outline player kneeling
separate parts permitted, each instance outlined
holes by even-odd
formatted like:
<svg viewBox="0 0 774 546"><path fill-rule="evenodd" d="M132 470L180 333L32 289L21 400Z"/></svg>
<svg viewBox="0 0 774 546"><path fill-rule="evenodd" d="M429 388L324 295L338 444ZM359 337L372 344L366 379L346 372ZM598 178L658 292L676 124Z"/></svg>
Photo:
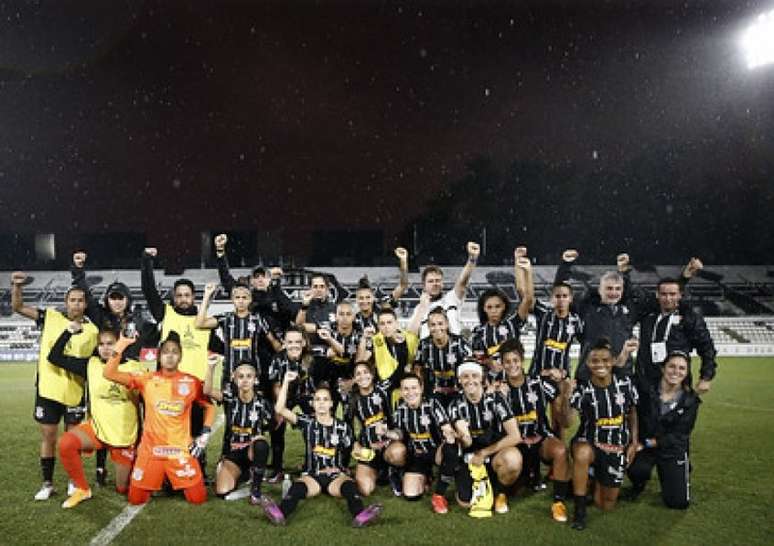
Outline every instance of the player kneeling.
<svg viewBox="0 0 774 546"><path fill-rule="evenodd" d="M525 462L522 476L528 478L530 473L539 475L541 461L551 465L554 485L553 502L551 509L553 520L560 522L567 522L567 511L564 502L568 494L570 477L569 456L567 448L551 427L547 412L549 405L560 410L552 416L562 427L566 427L567 406L569 390L562 392L556 381L562 381L561 369L552 368L548 376L534 377L525 375L523 365L524 349L519 340L508 340L500 346L499 350L507 379L507 397L509 405L518 424L522 442L518 446Z"/></svg>
<svg viewBox="0 0 774 546"><path fill-rule="evenodd" d="M573 486L575 498L575 513L572 527L578 531L586 528L586 499L589 471L592 467L596 484L594 492L594 504L605 511L612 510L616 503L627 465L632 461L637 450L638 425L636 409L638 394L629 377L618 378L612 373L614 358L609 341L601 338L591 348L587 361L591 377L589 381L579 381L571 395L570 406L580 414L580 423L576 434L572 441L573 463Z"/></svg>
<svg viewBox="0 0 774 546"><path fill-rule="evenodd" d="M208 359L208 368L203 389L204 394L223 404L226 421L226 431L222 456L217 467L215 490L218 496L225 497L235 489L240 480L247 476L251 479L250 500L251 504L260 504L271 503L270 499L262 494L261 487L269 454L269 445L263 435L273 421L274 414L272 406L258 391L257 371L250 362L242 362L232 371L230 388L221 391L213 388L213 371L220 361L218 357Z"/></svg>
<svg viewBox="0 0 774 546"><path fill-rule="evenodd" d="M143 433L138 449L128 495L129 504L144 504L149 500L152 492L161 489L165 475L175 490L182 489L187 500L196 505L206 501L207 495L200 466L196 458L206 447L215 413L215 409L203 393L202 384L195 376L178 371L182 350L179 335L172 330L160 346L158 359L159 371L137 374L132 374L120 371L118 367L123 351L135 340L121 336L116 344L114 356L107 362L103 374L105 378L140 392L144 400L144 414ZM204 408L204 426L201 434L193 443L190 434L191 407L195 402Z"/></svg>
<svg viewBox="0 0 774 546"><path fill-rule="evenodd" d="M518 424L506 401L499 392L485 392L483 382L484 376L482 367L474 361L467 361L458 367L458 377L463 393L452 401L448 409L450 420L456 430L463 456L461 465L456 461L457 500L460 506L472 508L471 515L491 515L491 505L478 510L473 499L473 484L476 467L484 465L487 473L479 472L484 478L488 475L494 497L494 508L497 513L508 513L507 496L502 489L515 482L521 472L522 457L516 446L521 440ZM449 450L444 456L454 456Z"/></svg>
<svg viewBox="0 0 774 546"><path fill-rule="evenodd" d="M402 401L396 409L393 418L395 429L385 432L384 437L391 441L385 449L384 458L388 464L404 469L402 492L405 499L409 501L416 501L420 499L432 480L432 472L434 464L441 465L439 478L431 501L434 512L443 513L449 510L444 495L454 477L454 456L448 456L447 452L456 454L457 450L455 433L449 422L446 412L437 399L425 400L422 395L423 389L419 376L412 374L407 374L400 381L400 392Z"/></svg>
<svg viewBox="0 0 774 546"><path fill-rule="evenodd" d="M82 358L65 355L65 348L71 341L72 336L77 335L82 331L82 323L73 320L53 345L48 356L49 362L87 380L89 402L88 421L64 433L59 439L59 454L64 467L76 488L63 504L63 508L73 508L83 501L91 498L92 493L84 472L81 453L91 453L100 449L108 449L115 464L116 490L125 495L135 452L134 446L137 438L138 422L136 402L127 388L105 379L102 374L106 361L113 356L117 335L111 330L100 331L96 357ZM119 369L124 372L141 371L141 364L136 361L121 362Z"/></svg>
<svg viewBox="0 0 774 546"><path fill-rule="evenodd" d="M265 513L271 522L277 525L284 525L288 516L292 513L303 498L318 496L322 491L334 497L345 497L349 511L353 517L352 523L353 527L364 527L377 519L382 510L382 505L376 503L365 508L359 493L355 481L345 474L342 459L345 450L353 445L353 434L350 426L332 415L333 402L330 390L326 387L318 387L314 394L312 402L314 414L308 415L295 413L287 408L287 400L289 385L299 377L296 371L287 371L278 394L275 411L294 427L301 429L305 445L304 475L293 483L279 507L270 502L261 503Z"/></svg>

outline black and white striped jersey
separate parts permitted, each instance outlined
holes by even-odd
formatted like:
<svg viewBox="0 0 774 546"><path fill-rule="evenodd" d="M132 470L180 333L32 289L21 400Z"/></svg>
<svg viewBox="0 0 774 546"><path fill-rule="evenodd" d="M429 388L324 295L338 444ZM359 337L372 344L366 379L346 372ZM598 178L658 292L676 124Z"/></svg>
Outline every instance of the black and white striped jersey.
<svg viewBox="0 0 774 546"><path fill-rule="evenodd" d="M393 417L396 428L402 431L406 445L411 452L420 454L433 453L442 441L441 427L449 422L447 414L440 402L434 398L429 400L425 400L416 408L409 407L405 402L401 402L396 409Z"/></svg>
<svg viewBox="0 0 774 546"><path fill-rule="evenodd" d="M376 426L381 423L389 426L391 417L391 397L387 390L380 386L375 386L370 394L366 395L355 394L352 398L353 410L354 417L358 419L361 425L361 429L358 438L359 443L364 447L368 447L380 441L380 437L376 433Z"/></svg>
<svg viewBox="0 0 774 546"><path fill-rule="evenodd" d="M488 323L479 325L474 328L472 333L471 342L474 353L484 353L488 356L494 355L497 351L502 343L510 339L519 339L524 322L519 316L516 311L495 325L492 325Z"/></svg>
<svg viewBox="0 0 774 546"><path fill-rule="evenodd" d="M468 357L472 355L471 345L462 337L454 334L449 334L447 343L445 347L438 347L430 337L420 340L415 359L415 364L423 366L427 371L426 376L428 380L430 393L436 387L445 389L457 387L456 369Z"/></svg>
<svg viewBox="0 0 774 546"><path fill-rule="evenodd" d="M557 368L563 370L568 377L570 373L570 349L573 341L581 338L583 331L583 323L578 313L570 312L568 316L563 318L558 317L552 307L538 301L535 305L533 313L536 319L536 341L534 353L530 368L530 375L538 376L543 369Z"/></svg>
<svg viewBox="0 0 774 546"><path fill-rule="evenodd" d="M526 376L523 383L518 387L510 386L508 398L510 407L519 425L520 433L523 438L546 437L553 437L554 434L550 427L547 412L548 405L559 396L559 389L555 383L547 378Z"/></svg>
<svg viewBox="0 0 774 546"><path fill-rule="evenodd" d="M232 450L246 447L255 439L267 434L274 415L273 406L257 391L250 402L243 402L237 394L233 394L229 391L223 391L223 398L224 414L226 421L226 441ZM238 389L232 387L232 392Z"/></svg>
<svg viewBox="0 0 774 546"><path fill-rule="evenodd" d="M479 401L475 403L469 400L463 393L451 402L448 409L449 418L452 425L461 420L467 422L473 443L466 451L487 447L500 439L503 435L503 423L512 418L513 414L505 399L498 393L484 393Z"/></svg>
<svg viewBox="0 0 774 546"><path fill-rule="evenodd" d="M345 373L339 375L342 377L351 377L359 344L361 339L361 333L354 329L351 333L346 335L336 331L332 331L332 337L343 346L344 352L343 356L335 355L327 360L335 367L341 367Z"/></svg>
<svg viewBox="0 0 774 546"><path fill-rule="evenodd" d="M290 384L288 394L287 407L291 408L302 399L310 400L313 396L315 388L315 384L312 375L306 367L302 365L300 361L291 360L288 356L286 351L282 351L274 356L270 365L268 377L269 382L282 384L287 371L293 371L299 374L297 380Z"/></svg>
<svg viewBox="0 0 774 546"><path fill-rule="evenodd" d="M374 331L378 331L378 316L382 309L386 307L396 309L397 305L397 301L393 299L392 294L383 294L380 292L374 293L374 301L372 305L372 311L370 315L366 317L360 310L355 314L354 327L357 331L362 333L366 327L372 327Z"/></svg>
<svg viewBox="0 0 774 546"><path fill-rule="evenodd" d="M253 312L244 317L238 317L233 311L215 317L222 335L224 344L223 377L223 383L229 380L234 369L240 362L247 360L258 370L260 370L260 360L258 350L259 341L269 332L269 326L261 316Z"/></svg>
<svg viewBox="0 0 774 546"><path fill-rule="evenodd" d="M579 381L571 396L570 405L580 413L580 424L575 439L582 439L597 444L605 444L623 447L627 446L631 439L627 416L631 408L638 404L638 393L630 377L619 377L613 376L610 385L605 388L597 387L590 381Z"/></svg>
<svg viewBox="0 0 774 546"><path fill-rule="evenodd" d="M326 468L333 468L344 469L343 458L344 451L353 445L353 433L349 425L343 421L334 418L331 425L322 425L315 417L302 414L296 414L297 420L294 427L301 430L305 446L305 464L304 471L313 475Z"/></svg>

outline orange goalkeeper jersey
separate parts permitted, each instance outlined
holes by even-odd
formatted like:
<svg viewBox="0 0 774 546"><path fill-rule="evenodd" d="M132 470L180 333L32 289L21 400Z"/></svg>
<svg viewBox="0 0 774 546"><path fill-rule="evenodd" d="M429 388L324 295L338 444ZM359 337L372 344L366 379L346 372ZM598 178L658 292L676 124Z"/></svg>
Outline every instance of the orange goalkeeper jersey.
<svg viewBox="0 0 774 546"><path fill-rule="evenodd" d="M205 407L205 424L211 425L214 409L202 392L202 383L192 375L180 372L167 377L160 372L133 375L129 388L140 391L144 399L145 414L141 444L146 449L151 448L154 457L163 458L179 457L183 453L187 454L191 442L190 429L190 416L192 404L198 403Z"/></svg>

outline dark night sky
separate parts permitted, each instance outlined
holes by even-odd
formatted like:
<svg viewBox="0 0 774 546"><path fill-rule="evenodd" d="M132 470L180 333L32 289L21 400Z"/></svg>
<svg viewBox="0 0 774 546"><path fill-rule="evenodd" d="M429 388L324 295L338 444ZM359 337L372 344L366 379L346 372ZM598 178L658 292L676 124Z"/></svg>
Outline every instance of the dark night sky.
<svg viewBox="0 0 774 546"><path fill-rule="evenodd" d="M335 229L383 228L389 245L408 219L422 212L427 200L464 174L468 162L483 154L502 167L517 159L569 166L580 172L615 170L651 150L674 144L689 152L662 159L677 164L681 184L702 184L707 173L727 173L730 183L771 172L774 149L774 67L747 71L737 45L740 30L760 11L774 7L770 2L603 2L597 1L459 2L136 2L0 3L0 232L138 230L164 249L197 254L199 230L283 227L289 252L302 251L292 236L325 226Z"/></svg>

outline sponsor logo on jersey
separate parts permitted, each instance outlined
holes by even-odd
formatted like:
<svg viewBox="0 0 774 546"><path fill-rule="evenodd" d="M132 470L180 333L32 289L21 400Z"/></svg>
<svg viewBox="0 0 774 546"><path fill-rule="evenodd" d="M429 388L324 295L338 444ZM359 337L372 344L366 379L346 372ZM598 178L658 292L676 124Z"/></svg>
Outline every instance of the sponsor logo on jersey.
<svg viewBox="0 0 774 546"><path fill-rule="evenodd" d="M233 434L242 435L248 435L252 433L252 427L244 427L232 425L231 430Z"/></svg>
<svg viewBox="0 0 774 546"><path fill-rule="evenodd" d="M617 427L623 425L624 415L620 415L615 417L609 418L600 418L596 420L596 426L601 427Z"/></svg>
<svg viewBox="0 0 774 546"><path fill-rule="evenodd" d="M184 449L180 447L176 446L153 446L152 452L154 457L165 458L175 458L179 456L184 453Z"/></svg>
<svg viewBox="0 0 774 546"><path fill-rule="evenodd" d="M184 401L180 400L174 401L163 400L159 400L156 404L156 410L160 413L164 415L171 416L178 416L183 414L184 409L185 405ZM182 385L178 387L178 391L179 390Z"/></svg>
<svg viewBox="0 0 774 546"><path fill-rule="evenodd" d="M367 427L379 422L383 420L384 416L383 412L379 412L374 415L370 417L365 420L364 425Z"/></svg>
<svg viewBox="0 0 774 546"><path fill-rule="evenodd" d="M435 377L444 378L453 378L455 375L455 370L437 371L434 370L433 373ZM451 359L449 362L451 363Z"/></svg>
<svg viewBox="0 0 774 546"><path fill-rule="evenodd" d="M249 338L240 338L238 339L231 339L231 348L236 349L250 349L252 340Z"/></svg>
<svg viewBox="0 0 774 546"><path fill-rule="evenodd" d="M411 439L419 441L424 440L430 440L432 437L430 433L428 432L424 432L426 433L411 433L409 434L411 438Z"/></svg>
<svg viewBox="0 0 774 546"><path fill-rule="evenodd" d="M529 423L537 421L537 413L534 409L527 413L516 416L517 422L521 424L522 423Z"/></svg>
<svg viewBox="0 0 774 546"><path fill-rule="evenodd" d="M335 447L328 447L321 445L315 445L313 449L313 453L319 455L327 457L335 457L337 451Z"/></svg>
<svg viewBox="0 0 774 546"><path fill-rule="evenodd" d="M545 340L544 344L546 348L562 352L566 349L568 344L566 342L562 342L549 338Z"/></svg>

